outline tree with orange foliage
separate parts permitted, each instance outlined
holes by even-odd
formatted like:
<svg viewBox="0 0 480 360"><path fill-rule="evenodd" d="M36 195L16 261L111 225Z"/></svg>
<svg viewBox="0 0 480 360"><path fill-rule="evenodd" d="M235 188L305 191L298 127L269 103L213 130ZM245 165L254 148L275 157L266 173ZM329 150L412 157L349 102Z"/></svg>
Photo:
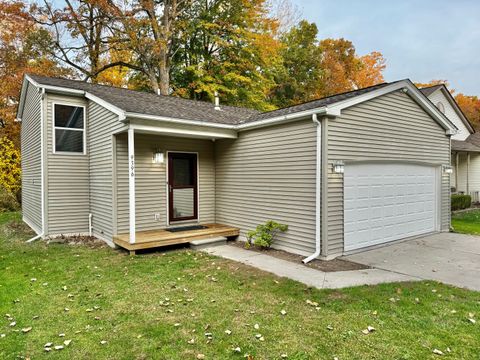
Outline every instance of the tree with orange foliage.
<svg viewBox="0 0 480 360"><path fill-rule="evenodd" d="M383 72L386 67L385 60L383 56L380 52L374 51L369 54L359 57L358 60L360 62L360 66L358 70L353 73L352 79L356 87L360 89L382 83L385 81L383 76Z"/></svg>
<svg viewBox="0 0 480 360"><path fill-rule="evenodd" d="M480 130L480 99L476 96L470 96L460 93L455 96L455 99L465 115L472 124L476 130Z"/></svg>
<svg viewBox="0 0 480 360"><path fill-rule="evenodd" d="M1 25L0 34L0 138L7 137L19 148L19 124L14 121L24 74L31 73L46 75L65 75L69 72L59 67L55 60L45 54L44 50L37 45L50 42L50 34L44 29L37 26L31 19L25 4L21 1L0 2L0 21Z"/></svg>

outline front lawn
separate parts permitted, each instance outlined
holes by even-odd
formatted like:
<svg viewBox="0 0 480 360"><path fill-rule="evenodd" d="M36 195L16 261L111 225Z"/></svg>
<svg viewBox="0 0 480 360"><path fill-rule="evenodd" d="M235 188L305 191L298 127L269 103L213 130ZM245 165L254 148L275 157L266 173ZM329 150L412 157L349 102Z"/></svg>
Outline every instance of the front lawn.
<svg viewBox="0 0 480 360"><path fill-rule="evenodd" d="M480 235L480 208L479 210L475 210L453 214L451 222L453 230L458 233L470 234L475 235Z"/></svg>
<svg viewBox="0 0 480 360"><path fill-rule="evenodd" d="M392 284L339 290L318 290L229 261L188 250L149 253L132 257L123 252L104 247L98 248L76 245L35 243L27 244L22 243L30 234L24 233L17 214L0 214L0 358L103 359L243 359L245 354L251 355L250 359L281 359L283 354L290 359L415 359L439 358L433 352L436 348L445 354L444 358L467 359L478 358L480 345L480 293L463 290L432 282ZM367 334L362 333L369 325L377 329ZM44 351L44 344L52 342L51 352ZM55 345L64 345L64 350L54 350Z"/></svg>

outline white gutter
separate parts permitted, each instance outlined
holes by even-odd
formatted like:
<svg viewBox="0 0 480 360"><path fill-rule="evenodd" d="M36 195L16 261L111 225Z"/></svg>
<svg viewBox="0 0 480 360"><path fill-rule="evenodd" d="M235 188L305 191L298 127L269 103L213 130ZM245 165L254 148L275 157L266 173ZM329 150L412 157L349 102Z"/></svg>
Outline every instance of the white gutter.
<svg viewBox="0 0 480 360"><path fill-rule="evenodd" d="M271 125L276 123L280 123L291 120L294 120L311 116L325 115L326 116L341 116L340 110L334 109L327 107L323 107L321 108L317 108L295 113L289 114L252 122L242 124L235 126L235 130L241 130L250 129L258 127Z"/></svg>
<svg viewBox="0 0 480 360"><path fill-rule="evenodd" d="M316 127L317 132L316 135L316 169L315 196L315 249L316 249L314 253L308 257L302 260L305 264L316 258L320 255L321 251L321 195L321 183L322 147L322 129L320 121L319 122L317 118L317 114L312 114L312 119Z"/></svg>
<svg viewBox="0 0 480 360"><path fill-rule="evenodd" d="M26 243L30 243L34 241L43 237L45 232L45 217L44 200L45 202L44 189L45 186L44 181L44 104L45 88L40 88L41 93L40 112L40 133L41 153L40 151L41 159L41 224L42 228L41 233L26 241Z"/></svg>
<svg viewBox="0 0 480 360"><path fill-rule="evenodd" d="M125 116L130 118L134 118L144 120L153 120L162 121L181 124L190 125L203 126L219 128L230 129L236 129L236 125L232 125L217 123L208 122L200 119L196 120L188 120L173 118L172 117L160 116L144 114L132 112L125 112Z"/></svg>

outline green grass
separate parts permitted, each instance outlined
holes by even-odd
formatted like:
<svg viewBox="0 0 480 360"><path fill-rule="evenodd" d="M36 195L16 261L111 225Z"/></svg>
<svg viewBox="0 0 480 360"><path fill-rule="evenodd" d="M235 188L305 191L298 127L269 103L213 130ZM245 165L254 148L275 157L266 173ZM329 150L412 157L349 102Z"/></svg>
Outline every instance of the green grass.
<svg viewBox="0 0 480 360"><path fill-rule="evenodd" d="M288 359L357 359L426 359L439 357L432 353L433 349L452 349L444 357L455 359L478 359L480 345L480 294L431 282L390 284L359 287L342 290L318 290L229 261L187 250L158 252L131 257L122 252L106 248L93 249L86 246L22 242L31 235L23 230L18 214L0 214L0 335L0 358L95 359L196 359L198 354L204 354L206 359L243 359L246 353L257 359L280 359L282 354L288 354ZM65 349L46 353L43 349L45 343L61 344L68 339L73 341ZM361 331L369 325L377 330L365 336ZM475 325L467 320L470 312L479 320ZM5 314L9 314L18 323L12 328ZM307 299L318 303L318 309L308 304ZM262 334L264 341L256 340L255 334ZM22 333L21 328L32 327L30 332ZM205 337L206 332L214 334L210 341ZM241 347L241 353L236 353L231 349Z"/></svg>
<svg viewBox="0 0 480 360"><path fill-rule="evenodd" d="M467 212L457 213L452 215L452 227L455 232L459 233L476 235L480 235L480 210L473 210Z"/></svg>

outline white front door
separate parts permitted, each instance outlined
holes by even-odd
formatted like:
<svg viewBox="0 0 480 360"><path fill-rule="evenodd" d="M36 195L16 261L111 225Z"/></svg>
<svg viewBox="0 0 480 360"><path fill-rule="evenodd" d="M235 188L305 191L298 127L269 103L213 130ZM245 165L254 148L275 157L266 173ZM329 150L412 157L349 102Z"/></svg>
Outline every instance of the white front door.
<svg viewBox="0 0 480 360"><path fill-rule="evenodd" d="M346 251L358 249L435 231L437 227L437 167L400 163L357 163L359 164L345 164L344 183L344 250Z"/></svg>

